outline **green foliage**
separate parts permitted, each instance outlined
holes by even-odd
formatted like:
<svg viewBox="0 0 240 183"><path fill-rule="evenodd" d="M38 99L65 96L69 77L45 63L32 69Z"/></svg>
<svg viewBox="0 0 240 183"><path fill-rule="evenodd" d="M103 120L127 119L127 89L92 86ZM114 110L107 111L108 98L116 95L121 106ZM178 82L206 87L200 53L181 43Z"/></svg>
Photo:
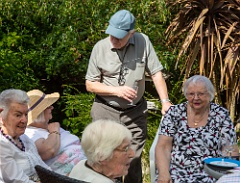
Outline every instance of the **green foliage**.
<svg viewBox="0 0 240 183"><path fill-rule="evenodd" d="M179 71L173 71L176 58L174 50L170 47L166 47L165 31L169 22L170 12L166 7L164 1L132 0L128 1L124 0L111 1L107 0L56 0L52 1L44 0L1 0L0 3L0 76L0 91L9 88L19 88L27 91L36 88L40 89L47 93L58 91L61 95L61 97L55 106L54 115L55 120L60 121L63 127L80 137L84 128L91 120L90 111L94 95L86 92L84 78L92 48L97 41L107 36L105 32L109 19L117 10L124 9L130 10L136 18L136 27L137 31L147 34L151 40L160 60L171 76L168 82L169 94L171 100L175 102L179 101L178 95L181 82L175 82L179 80ZM144 154L145 163L148 164L148 152L153 138L155 134L161 118L160 110L158 111L149 111L148 122L148 137ZM146 94L147 99L153 99L158 96ZM161 104L156 101L156 103L161 109ZM146 178L145 182L149 182L149 178Z"/></svg>
<svg viewBox="0 0 240 183"><path fill-rule="evenodd" d="M9 88L15 87L16 88L27 88L27 84L31 82L31 86L38 85L38 81L37 81L33 78L31 74L32 70L27 68L27 63L22 61L25 57L29 56L30 55L26 54L24 50L19 50L19 52L16 52L15 48L19 45L19 41L21 38L21 36L18 36L16 32L11 32L3 38L0 42L0 48L4 48L5 49L0 49L0 77L1 85L0 87Z"/></svg>
<svg viewBox="0 0 240 183"><path fill-rule="evenodd" d="M11 87L21 88L26 90L38 87L50 91L57 89L61 91L63 85L73 85L81 90L84 81L84 77L93 45L99 40L107 36L104 32L107 26L110 16L118 10L123 8L132 11L137 20L136 30L148 34L154 45L158 54L161 55L160 50L163 50L165 43L164 38L164 31L167 25L169 12L165 6L164 2L150 1L146 0L142 1L139 0L133 1L118 0L117 2L106 0L90 0L86 1L78 0L51 1L43 0L36 1L28 0L2 0L0 3L1 10L0 15L0 29L1 33L0 38L0 62L1 66L0 73L0 82L5 84L0 86L0 90ZM24 80L24 84L20 83ZM7 65L2 63L9 63Z"/></svg>
<svg viewBox="0 0 240 183"><path fill-rule="evenodd" d="M170 8L178 9L178 11L175 15L166 31L166 36L169 40L168 44L174 45L178 50L178 56L176 60L176 65L181 62L181 69L185 79L195 74L206 75L213 83L216 91L215 96L215 102L219 103L228 109L230 113L230 117L234 123L238 116L239 95L240 91L239 88L240 74L239 76L240 66L239 52L240 44L239 34L240 24L239 26L240 17L239 1L225 0L226 1L190 0L170 0L167 2ZM185 59L179 59L183 57Z"/></svg>
<svg viewBox="0 0 240 183"><path fill-rule="evenodd" d="M82 132L88 123L89 124L91 121L90 112L94 97L94 95L90 93L82 93L76 89L72 87L67 86L65 90L64 94L62 98L64 102L64 107L63 112L65 113L66 117L63 121L63 125L65 129L69 129L72 133L80 137L81 137L82 133ZM72 92L72 91L76 93L74 94L68 94Z"/></svg>
<svg viewBox="0 0 240 183"><path fill-rule="evenodd" d="M20 71L27 73L30 78L35 78L37 79L36 83L40 83L44 84L56 77L66 83L73 80L73 78L81 78L86 69L87 61L92 47L86 44L88 26L79 20L79 9L78 7L80 3L72 4L72 1L50 1L36 1L24 0L22 1L2 1L1 4L2 8L1 15L1 23L2 40L0 45L1 51L1 61L5 62L7 61L11 68L15 68L15 62L19 60L20 64L24 65ZM19 88L18 82L15 82L16 76L14 70L10 69L9 75L2 75L3 80L9 80L9 76L13 77L11 84L14 87L18 86ZM30 86L26 88L32 88L36 87L28 77L24 78ZM3 71L5 68L3 64ZM25 76L25 74L20 75ZM58 88L62 86L57 86Z"/></svg>

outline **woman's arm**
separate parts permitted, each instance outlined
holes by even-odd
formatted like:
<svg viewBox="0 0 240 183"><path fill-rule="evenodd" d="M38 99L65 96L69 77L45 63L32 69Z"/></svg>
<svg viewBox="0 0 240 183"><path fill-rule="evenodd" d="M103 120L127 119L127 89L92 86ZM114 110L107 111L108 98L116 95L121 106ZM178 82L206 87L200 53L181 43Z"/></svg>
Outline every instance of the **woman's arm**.
<svg viewBox="0 0 240 183"><path fill-rule="evenodd" d="M169 170L170 166L171 155L172 145L172 139L174 138L167 136L163 135L159 135L159 136L155 151L156 163L158 171L158 183L172 183L172 182Z"/></svg>
<svg viewBox="0 0 240 183"><path fill-rule="evenodd" d="M49 123L48 126L49 133L50 133L47 139L41 138L35 141L36 147L37 145L38 152L41 157L43 160L47 160L53 158L58 153L60 146L61 141L60 130L60 124L57 122L53 122L55 123Z"/></svg>
<svg viewBox="0 0 240 183"><path fill-rule="evenodd" d="M29 180L29 176L25 174L27 172L23 169L26 168L30 169L29 161L26 156L25 153L26 152L16 152L16 149L3 140L2 140L0 136L0 182L19 182L30 183L34 183L33 181ZM28 172L30 172L30 170L26 171ZM19 163L16 162L18 161Z"/></svg>

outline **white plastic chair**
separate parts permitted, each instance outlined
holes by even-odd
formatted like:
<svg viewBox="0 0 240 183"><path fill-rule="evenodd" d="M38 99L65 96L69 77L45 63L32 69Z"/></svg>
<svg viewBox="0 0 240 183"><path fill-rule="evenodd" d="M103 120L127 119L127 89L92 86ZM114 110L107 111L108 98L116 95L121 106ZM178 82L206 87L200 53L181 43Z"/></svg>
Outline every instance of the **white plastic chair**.
<svg viewBox="0 0 240 183"><path fill-rule="evenodd" d="M151 183L154 183L155 182L156 172L155 156L155 149L158 139L158 129L155 135L154 139L149 152L150 169L150 177ZM162 122L163 117L161 120ZM159 125L160 127L160 124ZM159 130L159 127L158 128Z"/></svg>
<svg viewBox="0 0 240 183"><path fill-rule="evenodd" d="M158 133L156 133L155 137L151 146L149 154L150 166L150 177L151 183L154 183L155 182L156 172L155 157L155 148L157 143L158 137Z"/></svg>

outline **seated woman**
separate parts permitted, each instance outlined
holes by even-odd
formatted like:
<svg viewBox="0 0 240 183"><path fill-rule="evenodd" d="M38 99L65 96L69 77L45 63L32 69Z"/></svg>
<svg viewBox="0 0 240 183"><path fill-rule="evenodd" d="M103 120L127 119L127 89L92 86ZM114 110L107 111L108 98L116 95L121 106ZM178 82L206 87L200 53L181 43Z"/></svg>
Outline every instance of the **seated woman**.
<svg viewBox="0 0 240 183"><path fill-rule="evenodd" d="M228 111L224 108L212 102L215 93L213 85L209 79L204 76L196 75L187 79L183 86L183 92L187 100L188 101L171 107L170 108L165 115L160 125L159 136L156 148L156 162L159 175L158 176L156 182L160 183L165 182L181 183L184 182L197 182L212 183L216 181L216 179L209 175L204 171L203 160L208 157L218 157L222 156L222 151L227 142L232 143L236 141L236 133Z"/></svg>
<svg viewBox="0 0 240 183"><path fill-rule="evenodd" d="M132 135L130 131L124 126L119 123L111 121L98 120L89 124L85 129L82 136L82 147L87 157L87 160L80 161L72 170L69 176L73 178L77 179L91 183L113 183L117 182L116 178L123 176L128 174L128 170L131 162L135 155L135 152L132 148Z"/></svg>
<svg viewBox="0 0 240 183"><path fill-rule="evenodd" d="M27 93L30 99L29 111L28 116L28 126L25 132L26 135L34 141L37 147L38 151L44 162L52 168L52 170L63 175L68 175L74 166L81 160L86 159L86 158L80 144L80 139L75 135L74 135L60 127L60 125L58 122L48 123L52 118L52 111L54 108L52 105L58 100L60 96L57 92L50 94L45 94L39 90L32 90Z"/></svg>
<svg viewBox="0 0 240 183"><path fill-rule="evenodd" d="M50 169L42 160L38 153L37 149L33 141L31 140L24 134L27 124L28 105L29 99L25 91L14 89L3 90L0 96L0 104L1 112L0 116L1 120L0 131L0 182L9 183L14 183L18 182L27 183L39 182L37 174L34 167L37 165Z"/></svg>

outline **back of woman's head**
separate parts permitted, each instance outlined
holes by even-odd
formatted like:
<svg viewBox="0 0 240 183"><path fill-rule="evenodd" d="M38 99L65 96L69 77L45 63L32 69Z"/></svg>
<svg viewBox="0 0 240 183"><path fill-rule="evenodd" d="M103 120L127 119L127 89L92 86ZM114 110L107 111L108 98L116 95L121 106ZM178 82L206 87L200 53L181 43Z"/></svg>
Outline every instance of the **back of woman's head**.
<svg viewBox="0 0 240 183"><path fill-rule="evenodd" d="M7 114L12 103L17 103L27 105L29 101L29 99L26 92L22 90L16 89L8 89L3 91L2 91L0 95L0 108L3 108L3 111L1 113L1 117L4 118L5 118Z"/></svg>
<svg viewBox="0 0 240 183"><path fill-rule="evenodd" d="M200 75L195 75L191 77L184 82L182 90L185 97L186 97L189 85L192 84L196 85L200 83L204 84L205 87L210 96L210 100L211 102L214 98L214 95L215 91L214 87L212 83L207 77Z"/></svg>
<svg viewBox="0 0 240 183"><path fill-rule="evenodd" d="M131 141L132 139L132 135L130 131L124 126L114 121L106 120L99 120L89 124L85 129L82 136L81 143L83 149L87 157L89 163L92 164L99 163L104 160L110 159L112 156L113 151L119 146L121 145L125 138L126 139Z"/></svg>

